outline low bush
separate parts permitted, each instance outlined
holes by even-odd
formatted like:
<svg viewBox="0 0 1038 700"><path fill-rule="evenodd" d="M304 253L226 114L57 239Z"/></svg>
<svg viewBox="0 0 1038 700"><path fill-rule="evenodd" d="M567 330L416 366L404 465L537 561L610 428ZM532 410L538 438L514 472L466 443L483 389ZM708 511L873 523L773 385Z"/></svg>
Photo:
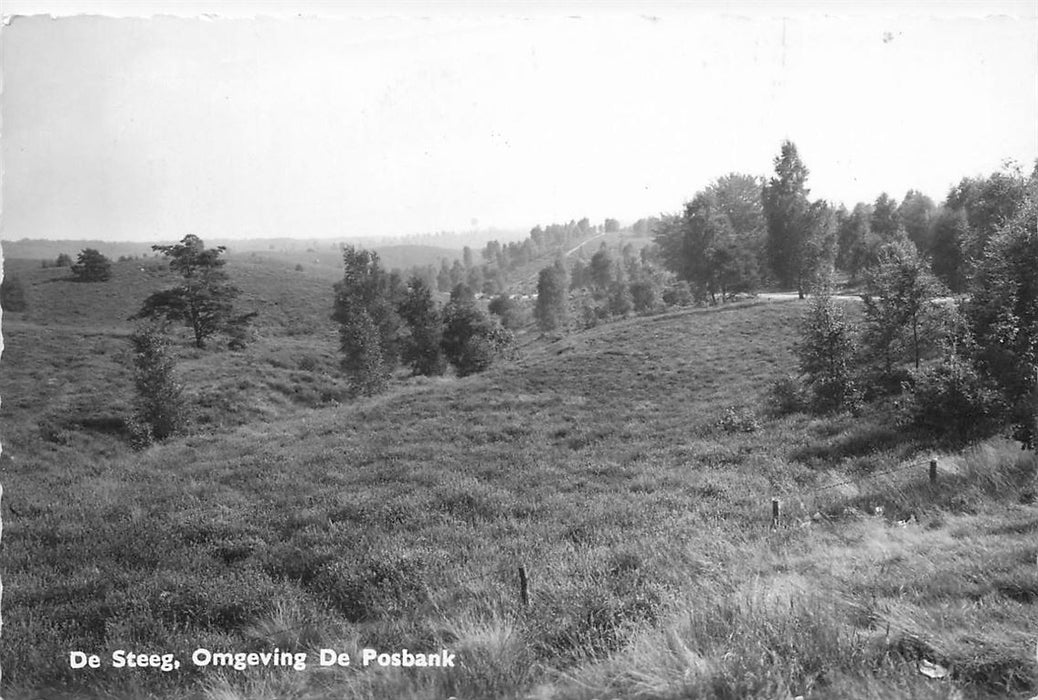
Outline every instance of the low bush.
<svg viewBox="0 0 1038 700"><path fill-rule="evenodd" d="M953 442L971 442L997 433L1003 422L1005 407L997 390L986 382L969 362L955 355L951 355L935 365L913 372L909 381L904 384L907 397L903 410L908 423L924 429L939 438Z"/></svg>

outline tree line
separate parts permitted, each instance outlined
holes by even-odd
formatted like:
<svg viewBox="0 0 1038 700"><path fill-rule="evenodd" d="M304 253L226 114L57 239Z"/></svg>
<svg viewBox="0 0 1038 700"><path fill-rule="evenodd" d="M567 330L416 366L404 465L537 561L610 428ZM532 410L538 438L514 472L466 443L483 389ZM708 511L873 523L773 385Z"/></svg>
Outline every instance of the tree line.
<svg viewBox="0 0 1038 700"><path fill-rule="evenodd" d="M393 371L405 365L413 375L442 375L450 364L460 377L486 370L497 357L507 353L513 342L512 333L477 306L474 291L464 283L457 284L451 292L450 301L440 309L434 298L431 286L420 276L412 276L405 285L398 273L384 271L376 252L348 246L343 249L344 277L334 288L335 295L333 319L339 324L343 366L360 394L373 395L384 390Z"/></svg>
<svg viewBox="0 0 1038 700"><path fill-rule="evenodd" d="M532 262L559 252L568 246L573 246L600 233L618 232L622 229L618 220L609 218L599 225L593 225L587 217L561 224L555 223L544 226L539 224L531 229L526 239L503 244L496 240L488 241L482 249L477 251L468 246L463 247L461 259L450 260L442 258L438 267L434 265L413 266L400 276L409 278L418 276L431 288L442 293L448 293L460 284L464 284L476 293L489 296L502 294L508 290L512 275L515 271Z"/></svg>
<svg viewBox="0 0 1038 700"><path fill-rule="evenodd" d="M1038 171L1016 190L1018 198L1007 216L989 228L964 226L963 251L973 246L973 253L960 256L962 299L947 297L951 285L939 278L914 241L897 240L881 246L864 270L866 289L861 323L851 322L827 288L815 297L803 322L796 349L801 375L777 387L782 403L820 410L856 409L861 403L895 398L902 421L947 442L970 441L1005 431L1031 449L1038 439ZM938 219L961 215L938 212ZM802 387L805 393L801 401L794 398Z"/></svg>
<svg viewBox="0 0 1038 700"><path fill-rule="evenodd" d="M852 284L862 281L864 273L878 262L883 248L893 244L911 243L939 279L952 293L965 292L983 256L985 247L997 230L1016 215L1026 198L1029 178L1014 164L988 176L963 178L938 205L919 191L909 190L901 202L882 192L873 203L857 203L851 208L811 198L807 182L810 173L792 142L786 140L774 162L774 174L768 179L734 173L721 177L694 195L681 212L662 216L653 229L664 267L690 283L699 299L724 300L739 292L753 292L768 284L797 291L801 297L835 271L845 273Z"/></svg>

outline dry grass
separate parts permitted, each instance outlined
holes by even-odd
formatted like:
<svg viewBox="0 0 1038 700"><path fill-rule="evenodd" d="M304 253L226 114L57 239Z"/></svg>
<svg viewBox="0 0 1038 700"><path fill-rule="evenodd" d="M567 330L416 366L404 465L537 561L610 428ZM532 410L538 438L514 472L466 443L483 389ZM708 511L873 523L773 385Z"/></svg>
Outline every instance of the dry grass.
<svg viewBox="0 0 1038 700"><path fill-rule="evenodd" d="M771 417L762 407L768 383L791 370L791 327L803 308L797 303L749 304L624 321L528 347L522 360L470 378L401 381L386 396L346 403L339 394L334 332L320 307L332 295L325 282L292 287L297 271L265 268L260 260L246 278L257 296L297 299L287 315L313 327L298 334L271 314L256 345L242 353L182 351L181 371L198 408L195 434L134 454L116 428L129 406L129 377L117 354L129 325L87 303L83 318L6 318L3 389L5 506L4 697L30 696L35 691L117 697L699 697L979 697L1034 692L1034 458L998 442L961 455L943 455L939 485L928 487L924 469L884 478L871 475L927 455L917 437L893 429L883 414ZM65 661L70 648L105 654L120 646L173 652L188 660L193 649L264 650L279 645L311 654L322 648L452 648L462 663L446 672L358 668L231 672L186 667L174 673L69 670ZM949 665L951 678L937 682L918 674L918 658ZM521 563L530 575L530 608L519 609L516 570ZM773 494L784 497L783 527L768 529ZM745 429L723 419L729 409L751 419ZM110 414L113 421L87 424L78 418Z"/></svg>

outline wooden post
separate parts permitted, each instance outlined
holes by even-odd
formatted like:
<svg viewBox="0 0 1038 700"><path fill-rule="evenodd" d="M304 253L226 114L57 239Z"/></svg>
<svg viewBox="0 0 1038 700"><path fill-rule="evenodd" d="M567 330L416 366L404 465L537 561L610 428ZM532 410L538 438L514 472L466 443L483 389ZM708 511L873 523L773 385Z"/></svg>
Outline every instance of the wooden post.
<svg viewBox="0 0 1038 700"><path fill-rule="evenodd" d="M779 500L776 498L772 498L772 528L777 528L779 520L780 512Z"/></svg>
<svg viewBox="0 0 1038 700"><path fill-rule="evenodd" d="M937 477L937 465L938 463L936 457L935 457L930 460L929 469L929 480L931 484L936 483Z"/></svg>
<svg viewBox="0 0 1038 700"><path fill-rule="evenodd" d="M528 580L524 566L520 565L518 568L520 597L523 608L528 607L529 603Z"/></svg>

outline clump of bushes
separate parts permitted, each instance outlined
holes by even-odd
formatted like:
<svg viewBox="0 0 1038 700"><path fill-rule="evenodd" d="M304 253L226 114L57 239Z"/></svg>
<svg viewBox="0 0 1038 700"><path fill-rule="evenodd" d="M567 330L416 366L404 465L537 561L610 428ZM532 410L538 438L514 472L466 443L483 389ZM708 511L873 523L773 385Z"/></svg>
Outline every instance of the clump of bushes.
<svg viewBox="0 0 1038 700"><path fill-rule="evenodd" d="M934 365L912 372L910 381L904 385L908 399L902 408L907 422L936 434L967 442L994 435L1003 423L1005 408L998 391L987 382L969 362L956 355L951 355Z"/></svg>

